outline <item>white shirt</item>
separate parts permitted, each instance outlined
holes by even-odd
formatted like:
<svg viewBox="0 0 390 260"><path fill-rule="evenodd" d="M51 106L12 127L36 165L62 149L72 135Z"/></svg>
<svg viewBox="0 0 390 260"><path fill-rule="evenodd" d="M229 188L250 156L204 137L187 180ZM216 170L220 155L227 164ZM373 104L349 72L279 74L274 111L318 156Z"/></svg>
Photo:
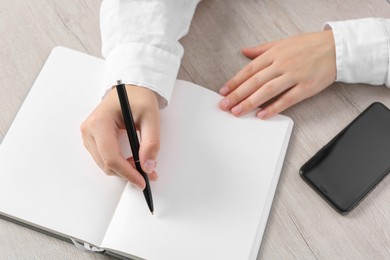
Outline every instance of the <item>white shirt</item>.
<svg viewBox="0 0 390 260"><path fill-rule="evenodd" d="M139 1L133 0L104 0L101 7L101 15L102 53L106 60L104 79L105 91L110 89L119 78L125 83L146 87L154 91L158 97L161 109L169 103L183 53L183 48L178 40L188 32L190 23L199 0L143 0ZM332 28L335 40L336 52L337 80L349 83L364 83L390 86L390 76L389 72L390 60L390 20L375 18L335 22L329 22L324 26Z"/></svg>
<svg viewBox="0 0 390 260"><path fill-rule="evenodd" d="M183 53L183 48L179 41L188 31L194 12L199 0L106 0L102 2L100 13L100 23L102 39L102 54L106 60L105 65L104 82L105 90L110 89L120 78L124 83L146 87L154 91L159 98L160 108L165 107L169 101L177 75Z"/></svg>
<svg viewBox="0 0 390 260"><path fill-rule="evenodd" d="M332 29L335 41L336 55L337 81L349 83L364 83L376 85L385 85L390 88L390 19L374 18L364 18L366 19L351 20L335 22L329 22L325 25L325 29L329 27Z"/></svg>

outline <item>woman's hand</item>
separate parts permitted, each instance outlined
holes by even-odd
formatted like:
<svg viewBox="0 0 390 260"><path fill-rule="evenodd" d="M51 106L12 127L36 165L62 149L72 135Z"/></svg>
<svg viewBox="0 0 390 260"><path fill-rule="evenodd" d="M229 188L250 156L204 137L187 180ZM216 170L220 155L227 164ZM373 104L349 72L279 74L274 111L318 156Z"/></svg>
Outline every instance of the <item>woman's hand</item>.
<svg viewBox="0 0 390 260"><path fill-rule="evenodd" d="M333 35L331 30L321 32L304 34L279 41L263 44L256 47L242 49L243 54L253 60L241 70L220 89L220 94L226 97L219 104L223 110L228 111L237 116L242 115L261 106L257 114L259 118L266 119L288 108L297 103L318 93L323 90L334 82L336 78L336 59Z"/></svg>
<svg viewBox="0 0 390 260"><path fill-rule="evenodd" d="M109 91L102 101L83 123L81 129L84 144L96 162L105 173L109 175L118 175L132 183L142 190L145 188L145 182L142 176L135 168L134 162L132 158L124 158L121 154L118 138L119 130L125 128L118 97L115 88ZM135 123L141 135L139 156L141 165L145 173L147 173L151 180L157 180L157 175L155 171L157 154L160 146L159 117L159 110L157 98L154 92L145 88L136 86L126 85L126 87Z"/></svg>

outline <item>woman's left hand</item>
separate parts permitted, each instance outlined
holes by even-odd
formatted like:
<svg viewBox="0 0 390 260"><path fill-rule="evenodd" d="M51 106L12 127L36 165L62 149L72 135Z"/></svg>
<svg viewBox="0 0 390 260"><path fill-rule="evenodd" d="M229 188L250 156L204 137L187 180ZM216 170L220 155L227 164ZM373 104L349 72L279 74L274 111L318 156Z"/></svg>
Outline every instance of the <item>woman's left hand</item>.
<svg viewBox="0 0 390 260"><path fill-rule="evenodd" d="M256 47L246 48L242 51L244 55L253 60L242 69L220 89L220 94L226 97L218 103L222 109L230 112L236 116L240 116L254 109L261 107L256 115L262 119L266 119L290 107L299 102L320 92L333 83L336 78L336 58L333 34L331 30L327 30L322 32L310 33L292 37L281 40L260 45Z"/></svg>

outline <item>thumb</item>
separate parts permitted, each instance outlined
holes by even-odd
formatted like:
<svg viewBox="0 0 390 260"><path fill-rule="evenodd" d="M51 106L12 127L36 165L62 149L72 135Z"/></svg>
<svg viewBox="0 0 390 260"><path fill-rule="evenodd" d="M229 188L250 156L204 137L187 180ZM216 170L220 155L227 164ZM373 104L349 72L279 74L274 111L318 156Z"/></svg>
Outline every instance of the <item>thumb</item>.
<svg viewBox="0 0 390 260"><path fill-rule="evenodd" d="M157 157L160 147L160 133L159 110L157 109L155 110L151 110L144 114L140 123L140 130L141 138L139 154L141 166L145 173L147 173L152 180L157 180L157 175L155 172L155 168L157 164Z"/></svg>

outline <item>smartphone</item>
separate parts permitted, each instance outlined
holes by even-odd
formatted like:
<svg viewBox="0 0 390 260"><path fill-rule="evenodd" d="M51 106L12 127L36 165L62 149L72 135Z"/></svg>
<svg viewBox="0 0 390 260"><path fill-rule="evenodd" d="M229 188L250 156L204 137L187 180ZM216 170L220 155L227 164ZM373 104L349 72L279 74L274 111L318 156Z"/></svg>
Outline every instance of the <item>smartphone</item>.
<svg viewBox="0 0 390 260"><path fill-rule="evenodd" d="M335 209L341 214L345 214L349 212L358 205L361 200L387 175L390 169L390 110L381 103L375 102L366 109L301 167L299 172L301 177L321 196Z"/></svg>

